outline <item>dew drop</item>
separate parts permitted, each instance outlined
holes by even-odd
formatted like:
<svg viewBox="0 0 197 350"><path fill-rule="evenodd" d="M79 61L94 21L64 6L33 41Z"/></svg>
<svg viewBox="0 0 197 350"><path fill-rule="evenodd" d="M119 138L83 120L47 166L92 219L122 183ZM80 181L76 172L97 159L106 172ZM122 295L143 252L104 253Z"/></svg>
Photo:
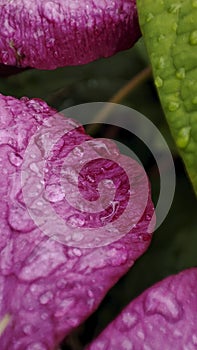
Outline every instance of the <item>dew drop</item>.
<svg viewBox="0 0 197 350"><path fill-rule="evenodd" d="M33 329L32 325L28 324L27 324L23 326L23 330L24 334L29 335L31 335L33 333Z"/></svg>
<svg viewBox="0 0 197 350"><path fill-rule="evenodd" d="M48 314L46 313L42 313L40 317L41 317L41 319L45 321L48 317Z"/></svg>
<svg viewBox="0 0 197 350"><path fill-rule="evenodd" d="M163 56L162 55L159 59L159 60L157 65L158 69L164 69L166 64L165 65L165 60Z"/></svg>
<svg viewBox="0 0 197 350"><path fill-rule="evenodd" d="M48 303L53 299L53 293L51 291L47 291L47 292L41 295L39 301L40 299L40 303L43 305L47 304Z"/></svg>
<svg viewBox="0 0 197 350"><path fill-rule="evenodd" d="M132 350L133 349L133 345L129 339L124 339L122 343L122 349L127 350Z"/></svg>
<svg viewBox="0 0 197 350"><path fill-rule="evenodd" d="M157 76L155 79L155 84L157 88L159 88L163 86L163 79L162 81L161 77Z"/></svg>
<svg viewBox="0 0 197 350"><path fill-rule="evenodd" d="M65 193L60 184L54 184L46 186L44 197L50 202L55 203L61 201L65 198Z"/></svg>
<svg viewBox="0 0 197 350"><path fill-rule="evenodd" d="M175 101L170 101L172 102L169 102L168 106L168 110L171 112L178 110L179 106L180 106L179 103Z"/></svg>
<svg viewBox="0 0 197 350"><path fill-rule="evenodd" d="M177 31L178 25L179 24L175 23L172 25L172 29L175 33Z"/></svg>
<svg viewBox="0 0 197 350"><path fill-rule="evenodd" d="M184 148L188 145L190 139L190 135L191 127L184 127L186 128L182 128L179 132L178 135L177 140L176 142L178 147L183 149Z"/></svg>
<svg viewBox="0 0 197 350"><path fill-rule="evenodd" d="M146 297L144 303L144 309L146 314L151 316L152 315L159 314L164 317L167 321L173 323L179 321L181 317L183 312L182 308L178 302L175 298L174 295L169 292L165 289L160 288L156 288L152 290L146 295Z"/></svg>
<svg viewBox="0 0 197 350"><path fill-rule="evenodd" d="M67 218L67 224L71 227L75 228L79 227L83 227L83 226L85 222L85 220L81 214L74 214Z"/></svg>
<svg viewBox="0 0 197 350"><path fill-rule="evenodd" d="M72 234L72 239L77 242L82 240L84 237L84 235L83 234L79 232L76 232Z"/></svg>
<svg viewBox="0 0 197 350"><path fill-rule="evenodd" d="M197 45L197 30L196 30L192 32L189 37L189 43L192 45Z"/></svg>
<svg viewBox="0 0 197 350"><path fill-rule="evenodd" d="M173 4L168 8L168 12L174 14L178 13L178 12L182 5L179 3L175 3Z"/></svg>
<svg viewBox="0 0 197 350"><path fill-rule="evenodd" d="M42 344L44 343L37 342L36 343L32 343L27 346L26 350L47 350L46 346L44 345Z"/></svg>
<svg viewBox="0 0 197 350"><path fill-rule="evenodd" d="M142 340L146 339L145 338L145 335L144 334L140 329L137 333L138 338Z"/></svg>
<svg viewBox="0 0 197 350"><path fill-rule="evenodd" d="M80 257L82 254L81 250L77 248L74 248L73 250L73 254L78 257Z"/></svg>
<svg viewBox="0 0 197 350"><path fill-rule="evenodd" d="M22 163L23 160L21 156L13 152L10 152L8 155L9 160L11 164L17 167L19 167Z"/></svg>
<svg viewBox="0 0 197 350"><path fill-rule="evenodd" d="M180 69L176 71L176 77L179 79L184 79L185 77L185 70L183 67L181 68Z"/></svg>
<svg viewBox="0 0 197 350"><path fill-rule="evenodd" d="M138 315L135 311L131 312L125 312L127 311L123 312L122 316L117 319L116 324L116 328L120 330L121 331L125 331L129 330L135 326L138 322L139 318L138 319Z"/></svg>
<svg viewBox="0 0 197 350"><path fill-rule="evenodd" d="M83 147L79 146L78 146L74 148L73 151L73 155L77 157L82 157L84 153L84 151Z"/></svg>
<svg viewBox="0 0 197 350"><path fill-rule="evenodd" d="M147 23L151 21L154 17L155 16L151 13L148 13L146 19L146 21Z"/></svg>
<svg viewBox="0 0 197 350"><path fill-rule="evenodd" d="M34 223L30 217L26 209L21 206L14 206L9 209L8 218L8 222L11 228L22 233L26 233L31 231L35 228L35 224ZM22 221L21 219L22 217Z"/></svg>
<svg viewBox="0 0 197 350"><path fill-rule="evenodd" d="M197 334L193 334L192 337L192 341L194 345L197 345Z"/></svg>

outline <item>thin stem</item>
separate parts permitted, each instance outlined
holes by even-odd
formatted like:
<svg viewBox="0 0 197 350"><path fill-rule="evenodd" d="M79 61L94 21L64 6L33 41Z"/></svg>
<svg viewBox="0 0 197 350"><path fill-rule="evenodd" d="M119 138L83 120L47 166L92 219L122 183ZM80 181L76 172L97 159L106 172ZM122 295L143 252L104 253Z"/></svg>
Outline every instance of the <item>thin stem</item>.
<svg viewBox="0 0 197 350"><path fill-rule="evenodd" d="M108 102L116 104L120 103L123 99L137 87L149 78L152 74L152 70L150 66L148 66L143 70L135 76L126 84L119 90L112 97ZM112 111L114 107L112 104L108 104L93 118L92 123L93 125L89 126L86 131L92 135L93 134L98 130L99 126L94 124L99 123L104 123Z"/></svg>

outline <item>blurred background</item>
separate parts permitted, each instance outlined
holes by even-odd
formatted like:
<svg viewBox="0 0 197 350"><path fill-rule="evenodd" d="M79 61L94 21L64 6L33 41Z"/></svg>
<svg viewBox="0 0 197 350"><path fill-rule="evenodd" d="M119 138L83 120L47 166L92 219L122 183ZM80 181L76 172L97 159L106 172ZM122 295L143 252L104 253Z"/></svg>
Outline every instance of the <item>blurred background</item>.
<svg viewBox="0 0 197 350"><path fill-rule="evenodd" d="M169 213L165 221L155 233L152 243L148 251L136 262L134 266L109 292L96 312L81 326L63 342L60 349L69 350L81 350L106 327L130 301L150 286L167 276L193 266L197 266L197 239L196 200L190 183L169 131L154 85L150 69L144 75L142 81L138 78L143 70L150 65L142 38L132 49L119 53L111 58L99 60L84 66L62 68L52 71L26 70L19 74L0 78L0 90L2 94L15 96L19 98L23 96L42 98L50 105L60 111L68 107L83 103L100 101L105 102L110 101L117 92L124 92L124 87L129 85L125 94L123 93L119 103L126 105L140 112L153 121L165 138L173 155L177 178L175 197ZM91 129L92 136L112 138L124 143L140 158L151 181L152 195L153 200L156 205L159 192L159 175L154 159L142 143L132 135L122 130L104 124ZM137 82L135 88L130 83L134 78Z"/></svg>

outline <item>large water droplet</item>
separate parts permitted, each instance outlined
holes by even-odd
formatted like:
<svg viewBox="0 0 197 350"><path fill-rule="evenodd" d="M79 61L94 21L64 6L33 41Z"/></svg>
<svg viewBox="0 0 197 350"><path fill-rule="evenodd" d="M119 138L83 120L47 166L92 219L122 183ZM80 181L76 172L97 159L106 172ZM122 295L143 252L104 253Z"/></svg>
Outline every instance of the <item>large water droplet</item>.
<svg viewBox="0 0 197 350"><path fill-rule="evenodd" d="M197 30L196 30L192 32L189 37L189 43L192 45L197 45Z"/></svg>
<svg viewBox="0 0 197 350"><path fill-rule="evenodd" d="M197 345L197 334L193 334L192 337L192 341L194 345Z"/></svg>
<svg viewBox="0 0 197 350"><path fill-rule="evenodd" d="M19 167L22 163L23 160L21 156L20 155L13 152L10 152L8 155L9 160L11 164L17 167Z"/></svg>
<svg viewBox="0 0 197 350"><path fill-rule="evenodd" d="M146 17L146 21L147 23L151 21L154 17L155 16L151 13L148 13Z"/></svg>
<svg viewBox="0 0 197 350"><path fill-rule="evenodd" d="M182 316L183 311L181 306L178 301L173 294L171 294L167 289L157 288L156 288L150 291L149 291L145 299L144 304L144 309L146 314L151 316L152 315L159 314L165 318L168 321L172 323L179 321Z"/></svg>
<svg viewBox="0 0 197 350"><path fill-rule="evenodd" d="M67 223L69 226L74 228L83 227L84 223L85 223L85 219L84 219L83 215L79 214L74 214L67 218Z"/></svg>
<svg viewBox="0 0 197 350"><path fill-rule="evenodd" d="M179 106L180 106L178 102L176 101L170 101L168 105L168 110L171 112L178 110Z"/></svg>
<svg viewBox="0 0 197 350"><path fill-rule="evenodd" d="M33 329L32 325L28 324L27 324L23 326L23 330L24 334L29 335L31 335L33 333Z"/></svg>
<svg viewBox="0 0 197 350"><path fill-rule="evenodd" d="M19 231L22 233L30 232L31 231L35 228L35 224L34 223L30 217L26 209L21 206L14 206L9 209L8 218L8 222L11 228L15 230Z"/></svg>
<svg viewBox="0 0 197 350"><path fill-rule="evenodd" d="M44 197L50 202L55 203L61 201L65 198L65 193L61 185L59 184L54 184L46 186Z"/></svg>
<svg viewBox="0 0 197 350"><path fill-rule="evenodd" d="M84 151L83 147L79 146L78 146L74 148L73 151L72 150L74 156L78 157L82 157L84 153Z"/></svg>
<svg viewBox="0 0 197 350"><path fill-rule="evenodd" d="M144 334L140 329L137 333L138 338L142 340L146 339L145 338L145 335Z"/></svg>
<svg viewBox="0 0 197 350"><path fill-rule="evenodd" d="M129 339L124 339L122 343L122 349L127 350L133 350L133 345Z"/></svg>
<svg viewBox="0 0 197 350"><path fill-rule="evenodd" d="M179 147L183 149L184 148L188 145L190 139L190 135L191 127L185 127L181 129L178 134L177 141L176 140L178 147Z"/></svg>
<svg viewBox="0 0 197 350"><path fill-rule="evenodd" d="M178 12L182 5L179 3L175 3L169 6L171 7L168 8L168 12L174 14L178 13Z"/></svg>
<svg viewBox="0 0 197 350"><path fill-rule="evenodd" d="M116 328L120 330L121 331L125 331L129 330L135 326L138 323L139 319L138 315L135 311L127 312L123 312L122 316L117 319L116 324Z"/></svg>
<svg viewBox="0 0 197 350"><path fill-rule="evenodd" d="M179 79L184 79L185 77L185 68L181 67L183 68L180 68L180 69L176 71L176 77Z"/></svg>
<svg viewBox="0 0 197 350"><path fill-rule="evenodd" d="M53 293L51 291L47 291L47 292L41 295L39 299L41 304L45 305L46 304L53 299Z"/></svg>
<svg viewBox="0 0 197 350"><path fill-rule="evenodd" d="M161 77L159 76L158 75L155 79L155 84L157 88L161 88L163 85L163 81Z"/></svg>

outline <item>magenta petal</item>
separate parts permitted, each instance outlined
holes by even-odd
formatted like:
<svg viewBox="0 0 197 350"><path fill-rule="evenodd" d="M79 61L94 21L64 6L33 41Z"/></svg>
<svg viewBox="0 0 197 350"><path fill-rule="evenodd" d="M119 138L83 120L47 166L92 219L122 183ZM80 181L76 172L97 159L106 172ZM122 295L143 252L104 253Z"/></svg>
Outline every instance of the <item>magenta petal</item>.
<svg viewBox="0 0 197 350"><path fill-rule="evenodd" d="M31 218L24 202L24 193L21 180L21 171L23 167L25 152L31 138L39 129L42 124L50 122L50 130L56 135L55 111L43 101L36 99L29 100L28 98L17 99L0 95L0 206L1 237L0 244L0 320L4 319L5 315L10 316L10 322L0 337L0 350L53 350L65 336L87 318L98 306L105 294L132 265L137 258L147 249L151 241L150 222L154 212L153 205L148 192L148 201L137 225L122 237L111 244L87 249L62 244L44 234ZM87 140L91 140L82 127L70 119L62 118L59 114L58 119L69 125L77 125L76 129L68 134L55 145L53 152L46 163L46 189L43 195L58 214L63 217L76 229L76 215L73 220L73 209L64 198L59 190L59 170L62 159L67 160L66 167L72 165L68 157L69 152L75 147L75 153L81 153L80 145ZM117 202L120 202L123 209L127 200L128 189L126 179L123 183L120 174L113 171L113 164L108 163L118 189ZM43 139L36 138L39 154L29 154L31 171L37 173L42 156ZM87 201L92 199L90 195L95 194L92 185L93 180L88 177L87 169L83 168L81 175L87 177L86 182L82 181L81 194L87 194ZM40 187L35 188L35 184L29 176L25 181L28 185L27 194L35 203ZM110 210L106 216L105 221L116 220L115 214ZM89 217L86 223L82 221L77 221L78 225L93 225ZM38 202L36 209L42 219L42 208ZM93 223L95 236L97 234L99 220L97 216L97 224ZM119 157L114 143L108 142L116 152ZM52 233L56 234L56 223L52 228ZM138 202L140 198L135 198L133 206ZM117 215L122 215L121 208ZM97 168L99 177L101 169ZM88 180L91 185L86 187ZM71 169L71 183L72 181L72 167ZM135 165L132 172L135 174Z"/></svg>
<svg viewBox="0 0 197 350"><path fill-rule="evenodd" d="M107 57L112 55L118 51L131 47L141 35L138 23L136 5L134 0L102 0L98 1L88 0L43 0L39 1L21 0L5 1L1 5L0 28L1 26L0 47L0 63L22 67L32 67L42 69L53 69L68 65L77 65L84 64L102 57Z"/></svg>
<svg viewBox="0 0 197 350"><path fill-rule="evenodd" d="M147 290L140 296L130 303L123 311L103 332L88 348L88 350L162 350L178 350L182 349L195 350L197 347L197 268L192 268L175 275L171 276L156 284Z"/></svg>

